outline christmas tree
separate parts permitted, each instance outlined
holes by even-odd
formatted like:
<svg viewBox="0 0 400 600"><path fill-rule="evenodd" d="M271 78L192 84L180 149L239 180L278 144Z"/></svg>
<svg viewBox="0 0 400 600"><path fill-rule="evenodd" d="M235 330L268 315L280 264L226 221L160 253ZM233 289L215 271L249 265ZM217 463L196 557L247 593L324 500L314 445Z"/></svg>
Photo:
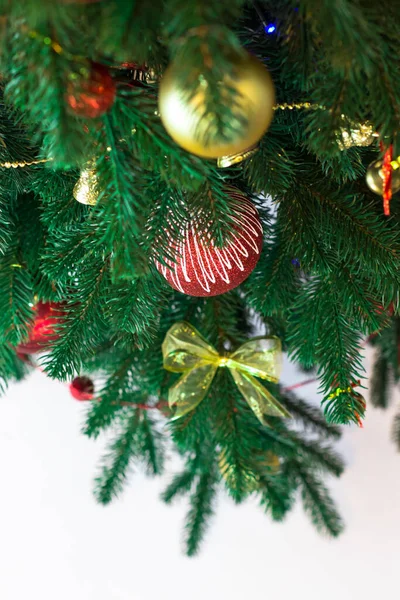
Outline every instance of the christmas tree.
<svg viewBox="0 0 400 600"><path fill-rule="evenodd" d="M182 459L182 469L163 494L166 502L186 493L191 499L186 525L188 555L197 552L219 488L226 488L236 503L256 494L264 510L275 520L282 520L299 494L312 520L320 530L338 536L343 526L322 478L326 474L341 475L343 464L329 443L339 437L338 424L361 425L366 409L362 394L362 346L370 338L380 347L373 398L385 405L389 369L398 379L398 300L400 256L399 205L395 193L400 187L399 129L400 97L399 57L400 7L386 0L378 5L367 0L257 0L153 0L31 0L1 3L1 45L2 101L0 108L0 363L2 388L39 365L50 377L71 383L73 396L88 403L85 433L93 438L110 429L112 441L95 483L96 498L105 504L120 493L132 465L143 463L151 475L160 473L170 443ZM282 350L319 379L324 415L278 383Z"/></svg>

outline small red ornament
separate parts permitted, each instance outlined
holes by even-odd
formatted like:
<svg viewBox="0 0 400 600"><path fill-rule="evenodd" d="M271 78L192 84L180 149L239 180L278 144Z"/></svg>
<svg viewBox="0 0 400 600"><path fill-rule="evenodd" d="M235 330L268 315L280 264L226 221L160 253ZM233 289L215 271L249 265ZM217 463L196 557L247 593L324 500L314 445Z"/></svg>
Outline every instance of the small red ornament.
<svg viewBox="0 0 400 600"><path fill-rule="evenodd" d="M116 94L116 84L108 70L105 66L97 63L92 63L91 73L88 79L80 79L68 81L66 100L72 112L77 116L89 118L96 118L101 116L107 112L112 106L115 100Z"/></svg>
<svg viewBox="0 0 400 600"><path fill-rule="evenodd" d="M81 376L77 377L71 382L69 387L71 395L78 401L88 401L94 399L94 385L92 381L89 377Z"/></svg>
<svg viewBox="0 0 400 600"><path fill-rule="evenodd" d="M236 189L231 189L230 193L235 216L234 232L230 240L224 248L216 248L212 241L206 245L196 231L196 225L189 226L183 231L182 239L177 242L171 238L171 248L174 253L175 262L166 257L165 262L170 268L156 261L156 267L174 289L191 296L204 297L222 294L235 288L239 285L248 277L255 267L260 255L263 242L263 231L257 210L249 200Z"/></svg>
<svg viewBox="0 0 400 600"><path fill-rule="evenodd" d="M64 314L60 304L48 302L38 302L34 308L35 315L34 320L29 332L29 339L24 343L19 344L17 348L17 353L21 355L28 354L33 354L43 350L59 337L55 330L56 326L60 321Z"/></svg>

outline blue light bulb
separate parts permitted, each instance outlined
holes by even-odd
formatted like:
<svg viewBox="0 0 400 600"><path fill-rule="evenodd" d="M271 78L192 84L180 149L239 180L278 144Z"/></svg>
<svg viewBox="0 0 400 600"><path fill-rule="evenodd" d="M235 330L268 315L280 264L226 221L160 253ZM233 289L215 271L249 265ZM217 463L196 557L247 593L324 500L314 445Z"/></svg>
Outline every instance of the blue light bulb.
<svg viewBox="0 0 400 600"><path fill-rule="evenodd" d="M264 28L266 33L271 34L275 32L276 28L276 26L272 24L265 26L265 28Z"/></svg>

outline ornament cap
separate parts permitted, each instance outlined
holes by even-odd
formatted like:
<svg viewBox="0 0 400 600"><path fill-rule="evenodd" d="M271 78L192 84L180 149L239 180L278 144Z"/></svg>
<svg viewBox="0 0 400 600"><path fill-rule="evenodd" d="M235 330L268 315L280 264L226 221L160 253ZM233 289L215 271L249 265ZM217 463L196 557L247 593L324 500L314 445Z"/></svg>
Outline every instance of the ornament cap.
<svg viewBox="0 0 400 600"><path fill-rule="evenodd" d="M227 168L248 159L256 154L258 150L258 145L254 145L254 146L242 152L235 154L221 157L217 159L217 166L220 168Z"/></svg>

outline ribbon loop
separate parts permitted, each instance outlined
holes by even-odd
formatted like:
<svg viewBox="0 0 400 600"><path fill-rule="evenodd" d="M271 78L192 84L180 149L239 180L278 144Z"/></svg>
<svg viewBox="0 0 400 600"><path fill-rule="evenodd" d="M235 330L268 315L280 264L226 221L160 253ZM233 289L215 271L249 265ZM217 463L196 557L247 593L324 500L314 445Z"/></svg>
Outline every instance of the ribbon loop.
<svg viewBox="0 0 400 600"><path fill-rule="evenodd" d="M172 372L184 374L176 384L169 389L169 406L177 406L174 419L179 418L197 407L206 395L219 367L228 367L238 388L261 423L266 424L264 415L290 417L289 413L255 377L261 378L276 383L279 379L281 369L282 355L280 340L275 337L255 338L239 347L236 351L226 356L220 356L214 347L208 343L193 326L185 322L179 322L172 326L167 333L162 346L164 368Z"/></svg>

